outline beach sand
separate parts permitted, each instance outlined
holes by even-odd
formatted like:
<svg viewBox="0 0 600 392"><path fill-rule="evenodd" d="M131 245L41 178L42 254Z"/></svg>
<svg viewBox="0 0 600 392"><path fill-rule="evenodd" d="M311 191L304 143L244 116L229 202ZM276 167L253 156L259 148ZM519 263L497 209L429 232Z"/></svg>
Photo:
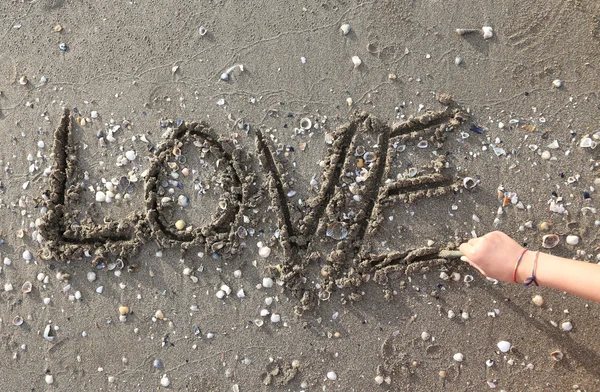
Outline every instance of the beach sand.
<svg viewBox="0 0 600 392"><path fill-rule="evenodd" d="M224 1L89 1L41 0L6 2L0 5L0 110L1 208L0 334L3 363L0 369L0 389L7 391L450 391L535 391L600 390L600 305L557 291L492 282L458 259L441 260L437 253L498 228L533 250L540 249L543 234L559 234L560 242L550 253L597 263L597 150L580 147L581 140L596 133L600 107L597 55L600 44L600 5L582 1L336 1L330 2ZM54 150L55 135L66 107L73 128L66 148ZM61 160L72 163L60 195L52 198L53 183ZM486 40L479 31L459 37L456 28L475 29L491 25L494 36ZM385 201L381 193L395 180L403 183ZM375 254L392 255L388 271ZM500 353L497 342L510 341L511 352ZM550 201L565 207L567 214L550 211ZM512 199L502 208L498 187ZM537 293L545 299L541 308L530 302ZM578 235L578 245L567 245L566 235ZM433 112L439 117L433 129L426 123ZM473 189L463 187L464 177L473 178ZM422 127L405 121L421 115ZM32 292L21 292L25 281L32 282ZM556 349L565 355L560 362L551 357ZM174 229L179 219L189 231ZM420 248L414 260L406 253ZM147 177L150 167L163 167ZM175 135L188 129L198 134ZM568 320L574 329L562 330Z"/></svg>

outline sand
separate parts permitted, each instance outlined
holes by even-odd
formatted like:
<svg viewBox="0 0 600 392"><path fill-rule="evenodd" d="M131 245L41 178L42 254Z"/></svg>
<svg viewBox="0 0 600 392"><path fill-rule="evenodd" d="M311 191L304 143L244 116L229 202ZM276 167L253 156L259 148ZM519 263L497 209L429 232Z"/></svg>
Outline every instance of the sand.
<svg viewBox="0 0 600 392"><path fill-rule="evenodd" d="M469 2L359 2L305 3L209 1L201 2L138 1L84 2L42 0L0 4L1 227L1 283L0 332L4 360L0 372L1 390L114 391L180 390L185 391L485 391L600 390L599 305L545 288L529 288L490 281L448 254L462 241L498 228L535 251L546 233L557 233L562 240L550 253L597 263L596 150L578 147L582 138L597 131L598 93L599 5L581 1ZM479 32L457 37L455 29L493 26L494 36L486 41ZM499 211L498 186L516 198ZM568 214L551 212L548 202L561 199ZM110 203L96 201L96 191L115 193ZM503 339L513 344L510 353L500 353L496 344ZM565 244L568 233L581 238L576 246ZM537 293L545 299L541 308L530 301ZM30 294L20 291L26 280L33 284ZM473 178L473 189L463 187L464 177ZM565 355L560 362L550 356L557 349ZM567 333L560 325L567 320L575 327ZM346 36L339 29L345 22L352 27ZM549 232L537 229L544 222L551 222ZM189 200L189 206L179 206L180 194ZM178 219L185 222L183 231L174 228Z"/></svg>

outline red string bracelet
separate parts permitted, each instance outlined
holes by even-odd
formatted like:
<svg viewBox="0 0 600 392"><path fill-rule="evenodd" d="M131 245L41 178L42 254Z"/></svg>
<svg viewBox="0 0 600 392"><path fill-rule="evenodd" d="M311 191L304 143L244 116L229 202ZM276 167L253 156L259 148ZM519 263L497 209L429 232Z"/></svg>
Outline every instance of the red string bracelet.
<svg viewBox="0 0 600 392"><path fill-rule="evenodd" d="M518 283L516 278L517 272L518 267L524 255L527 251L527 249L524 249L517 260L514 268L513 275L513 279L514 283Z"/></svg>
<svg viewBox="0 0 600 392"><path fill-rule="evenodd" d="M540 252L539 251L535 253L534 262L532 269L531 276L527 278L524 285L527 286L531 286L532 282L534 285L539 286L536 279L535 273L537 266L538 257Z"/></svg>

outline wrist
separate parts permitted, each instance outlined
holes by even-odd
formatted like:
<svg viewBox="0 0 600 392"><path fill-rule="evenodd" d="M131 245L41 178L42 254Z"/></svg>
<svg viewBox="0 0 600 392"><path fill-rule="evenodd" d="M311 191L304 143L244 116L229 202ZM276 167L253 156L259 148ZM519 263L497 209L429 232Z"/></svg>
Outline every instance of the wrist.
<svg viewBox="0 0 600 392"><path fill-rule="evenodd" d="M527 250L523 256L520 263L517 268L516 273L516 282L520 284L525 284L528 278L531 276L535 258L536 252L531 251Z"/></svg>

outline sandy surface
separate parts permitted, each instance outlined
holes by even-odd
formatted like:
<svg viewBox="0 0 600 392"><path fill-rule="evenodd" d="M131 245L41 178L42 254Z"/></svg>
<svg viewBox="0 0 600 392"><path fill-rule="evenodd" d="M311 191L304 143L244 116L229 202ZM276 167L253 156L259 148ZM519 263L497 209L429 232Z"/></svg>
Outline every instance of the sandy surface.
<svg viewBox="0 0 600 392"><path fill-rule="evenodd" d="M479 1L346 2L112 1L4 1L0 6L0 158L2 162L1 255L0 332L2 356L0 390L145 391L168 389L186 391L485 391L535 391L600 390L600 306L559 292L490 282L459 261L429 267L427 272L377 274L377 268L356 271L359 254L399 252L430 246L439 250L498 227L533 250L541 247L540 223L547 222L562 241L551 253L596 263L597 217L589 207L597 207L596 151L579 147L580 139L597 131L599 100L598 65L600 6L584 1ZM85 229L111 221L139 223L133 249L111 236L81 241L90 254L108 244L128 258L123 269L114 268L118 254L60 260L62 253L43 260L35 223L41 217L51 185L47 171L57 160L51 149L64 107L72 111L73 131L69 157L77 162L66 185L83 185L76 197L65 200L69 223ZM187 237L169 237L148 223L144 171L152 165L171 128L201 121L211 126L219 146L244 155L244 177L230 188L231 159L189 139L181 147L190 175L174 179L166 165L155 178L174 181L161 197L186 195L190 206L165 208L160 217L170 231L179 218L196 229L222 214L218 201L236 200L238 186L247 192L235 216L211 233L193 234L195 242L207 241L210 247L186 245ZM388 179L396 180L414 166L418 176L436 173L430 164L442 156L447 189L443 195L382 205L379 222L359 213L378 205L375 199ZM473 118L444 128L443 141L419 133L394 151L382 147L395 141L379 138L395 124L430 111L444 111L435 95L452 94L457 108ZM371 168L377 174L355 209L347 192L356 175L354 148L360 145L379 155ZM123 177L139 179L116 192L131 199L96 203L95 192L104 182ZM337 169L318 224L302 226L327 178L321 172ZM347 221L352 241L337 241L325 235L327 223ZM458 37L455 28L478 28L492 25L495 36L485 41L479 33ZM499 212L498 185L519 197ZM356 124L355 144L335 145L349 128ZM568 214L551 213L548 202L560 197ZM471 192L454 185L468 176L480 182ZM505 339L514 345L510 353L500 353L495 345ZM135 150L136 160L117 166L118 157ZM243 64L225 82L219 77L234 64ZM358 287L339 288L336 284L354 276ZM581 237L577 247L565 244L567 233ZM336 151L349 166L330 166ZM304 116L313 122L310 131L298 131ZM272 249L267 258L259 256L258 242ZM441 279L440 272L461 274L458 281ZM530 303L536 293L546 300L542 308ZM565 353L560 363L549 356L556 349ZM431 141L426 149L416 147L420 136ZM260 286L266 276L276 280L272 288ZM46 325L51 325L53 341L43 338ZM216 297L225 284L232 292L223 298ZM34 286L29 294L20 291L26 280ZM120 320L118 306L127 306L130 312ZM559 327L568 319L574 327L569 333ZM352 27L345 37L339 30L344 22ZM355 109L374 116L357 120ZM354 69L351 56L358 56L362 63ZM379 230L365 234L368 221ZM505 155L495 155L493 146L504 149ZM23 319L21 326L12 325L16 315ZM461 363L452 358L457 352L465 356ZM343 257L331 259L337 246ZM471 132L472 123L486 132ZM249 235L237 237L238 226Z"/></svg>

